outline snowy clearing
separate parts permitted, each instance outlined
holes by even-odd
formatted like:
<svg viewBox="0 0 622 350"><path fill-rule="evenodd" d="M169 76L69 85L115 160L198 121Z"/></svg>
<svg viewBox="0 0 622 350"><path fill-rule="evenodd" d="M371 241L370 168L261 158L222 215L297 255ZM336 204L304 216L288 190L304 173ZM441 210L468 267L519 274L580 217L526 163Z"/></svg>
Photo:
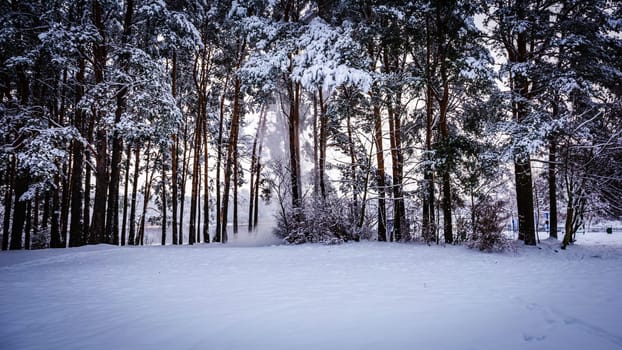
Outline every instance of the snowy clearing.
<svg viewBox="0 0 622 350"><path fill-rule="evenodd" d="M487 254L457 246L430 246L368 242L329 246L319 245L251 247L245 244L120 248L100 245L73 249L5 252L0 254L0 349L454 349L622 349L622 234L594 233L579 237L579 243L557 253L558 242L545 241L537 248L520 247L517 253Z"/></svg>

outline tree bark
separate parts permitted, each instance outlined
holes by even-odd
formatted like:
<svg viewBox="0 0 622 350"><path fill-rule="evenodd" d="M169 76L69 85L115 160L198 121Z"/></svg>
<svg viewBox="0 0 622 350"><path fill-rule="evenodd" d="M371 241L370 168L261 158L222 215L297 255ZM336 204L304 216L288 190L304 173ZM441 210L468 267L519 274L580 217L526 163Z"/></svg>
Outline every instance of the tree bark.
<svg viewBox="0 0 622 350"><path fill-rule="evenodd" d="M550 237L557 239L558 238L557 225L557 184L556 173L557 151L556 139L552 137L549 142L549 160L548 167L549 213L549 233Z"/></svg>
<svg viewBox="0 0 622 350"><path fill-rule="evenodd" d="M25 193L28 187L28 182L26 176L21 176L17 175L14 182L15 200L11 232L11 237L9 249L12 250L17 250L22 249L22 245L24 226L26 219L27 204L25 200L20 200L21 196Z"/></svg>
<svg viewBox="0 0 622 350"><path fill-rule="evenodd" d="M176 129L172 136L171 153L171 178L172 196L171 200L172 208L172 245L178 245L178 232L177 228L178 222L177 214L178 206L178 149L178 129ZM175 51L173 54L171 72L171 88L173 97L177 102L177 56Z"/></svg>
<svg viewBox="0 0 622 350"><path fill-rule="evenodd" d="M135 150L135 158L133 178L133 183L131 203L130 209L129 220L129 226L128 245L136 245L136 212L138 183L140 159L140 146L136 143Z"/></svg>
<svg viewBox="0 0 622 350"><path fill-rule="evenodd" d="M14 183L15 161L15 157L10 156L10 163L9 170L6 175L6 182L7 188L5 193L4 204L4 209L3 216L4 214L3 225L3 232L2 251L9 249L9 241L10 229L11 219L10 221L13 198Z"/></svg>
<svg viewBox="0 0 622 350"><path fill-rule="evenodd" d="M373 107L374 123L375 135L376 157L377 165L376 180L378 195L378 224L377 228L378 236L378 241L387 241L386 213L385 196L385 170L384 159L381 115L380 106L375 102ZM377 96L373 96L372 98L377 98Z"/></svg>
<svg viewBox="0 0 622 350"><path fill-rule="evenodd" d="M166 184L167 186L166 179L166 168L165 163L163 158L162 164L162 168L161 199L162 203L161 224L161 245L166 245L167 227L167 207Z"/></svg>
<svg viewBox="0 0 622 350"><path fill-rule="evenodd" d="M72 143L73 162L72 166L71 183L71 217L69 245L71 248L83 245L83 222L82 218L83 212L83 190L82 186L84 161L84 148L81 142L74 140ZM85 67L84 59L81 59L79 63L80 68L77 74L76 96L75 99L76 105L83 96ZM81 132L84 133L84 118L82 110L76 109L74 116L74 127Z"/></svg>
<svg viewBox="0 0 622 350"><path fill-rule="evenodd" d="M208 137L208 128L206 115L203 124L203 134L204 132L203 143L204 164L203 173L204 184L203 213L203 229L202 227L203 241L205 243L210 243L209 224L210 213L209 206L209 193L210 195L209 186L209 151L208 147L209 143Z"/></svg>
<svg viewBox="0 0 622 350"><path fill-rule="evenodd" d="M107 133L104 127L100 125L95 132L96 165L95 170L95 194L93 206L93 213L89 235L89 243L93 244L110 242L109 238L106 234L105 226L108 183L108 161ZM98 85L104 81L104 71L107 59L106 48L105 43L103 42L96 45L93 51L93 55L95 82ZM106 29L103 20L104 13L101 5L99 1L93 1L93 23L105 42L105 36ZM93 107L93 113L95 121L99 122L102 117L96 107Z"/></svg>
<svg viewBox="0 0 622 350"><path fill-rule="evenodd" d="M240 99L241 87L241 81L236 78L234 85L234 94L232 118L227 150L224 178L224 187L222 199L221 218L221 227L220 242L226 243L228 239L227 231L229 196L234 168L235 159L234 155L236 151L241 113ZM235 186L238 184L232 184Z"/></svg>
<svg viewBox="0 0 622 350"><path fill-rule="evenodd" d="M52 196L52 203L51 214L50 221L51 219L50 236L50 248L63 248L64 246L61 235L60 230L60 215L59 217L60 209L60 204L59 193L53 191ZM60 181L57 174L54 179L55 183L58 185Z"/></svg>
<svg viewBox="0 0 622 350"><path fill-rule="evenodd" d="M128 195L130 183L129 182L130 165L131 155L131 150L129 144L126 150L125 170L124 189L123 212L122 217L122 221L121 238L120 242L121 246L126 245L127 222L128 208L128 201L129 203Z"/></svg>

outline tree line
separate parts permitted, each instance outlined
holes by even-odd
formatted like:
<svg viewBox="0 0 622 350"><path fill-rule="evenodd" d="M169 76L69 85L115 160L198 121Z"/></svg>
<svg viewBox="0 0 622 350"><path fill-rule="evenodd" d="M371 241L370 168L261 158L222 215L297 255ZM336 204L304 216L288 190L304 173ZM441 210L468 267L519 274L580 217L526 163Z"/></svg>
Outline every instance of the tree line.
<svg viewBox="0 0 622 350"><path fill-rule="evenodd" d="M291 243L366 239L455 243L480 238L493 216L498 222L515 215L519 240L535 246L541 208L549 210L549 235L558 237L559 214L564 221L563 248L589 217L619 218L622 212L622 5L606 0L423 1L281 0L126 0L28 1L7 0L0 3L0 144L0 192L3 202L2 249L79 246L87 244L144 245L148 219L161 227L161 244L224 243L246 223L249 232L257 229L261 198L278 204L276 234ZM281 137L281 153L267 146L268 137Z"/></svg>

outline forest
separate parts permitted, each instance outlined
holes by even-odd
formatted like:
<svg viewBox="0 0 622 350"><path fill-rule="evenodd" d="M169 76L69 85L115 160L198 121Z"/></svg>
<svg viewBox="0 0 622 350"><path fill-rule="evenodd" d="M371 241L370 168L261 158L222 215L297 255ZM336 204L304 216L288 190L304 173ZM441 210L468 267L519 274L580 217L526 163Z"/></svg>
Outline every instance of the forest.
<svg viewBox="0 0 622 350"><path fill-rule="evenodd" d="M482 249L504 244L499 232L513 228L524 245L536 245L544 228L565 248L584 225L592 219L622 219L622 2L607 0L406 0L1 0L0 7L0 190L2 221L2 250L75 247L91 244L144 245L147 226L161 229L161 244L225 243L234 235L255 231L263 217L275 221L275 234L287 243L360 241L366 240L478 245ZM262 214L267 203L277 209Z"/></svg>

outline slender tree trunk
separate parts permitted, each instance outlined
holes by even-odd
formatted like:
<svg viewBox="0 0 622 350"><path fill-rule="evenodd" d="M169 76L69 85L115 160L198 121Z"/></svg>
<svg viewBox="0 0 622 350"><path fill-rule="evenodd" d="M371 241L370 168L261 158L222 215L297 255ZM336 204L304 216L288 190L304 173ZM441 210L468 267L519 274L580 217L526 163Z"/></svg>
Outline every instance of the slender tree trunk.
<svg viewBox="0 0 622 350"><path fill-rule="evenodd" d="M361 210L358 223L358 228L362 228L365 221L366 210L367 198L369 190L369 183L371 172L371 166L373 154L374 146L373 141L370 145L370 149L368 157L368 165L365 178L363 189L363 195L362 199Z"/></svg>
<svg viewBox="0 0 622 350"><path fill-rule="evenodd" d="M119 229L118 225L119 221L119 196L120 180L121 162L123 150L123 140L115 131L112 136L112 147L111 154L110 175L108 187L108 205L106 219L106 236L109 244L119 245ZM124 45L128 42L131 34L131 28L133 13L133 0L125 0L125 13L123 25L123 31L121 40L121 44ZM126 109L127 101L126 95L127 93L127 86L123 85L116 94L115 124L120 123L122 116ZM131 54L128 52L123 52L121 56L121 62L120 67L123 72L127 73L129 69L129 62Z"/></svg>
<svg viewBox="0 0 622 350"><path fill-rule="evenodd" d="M148 140L146 152L147 156L145 168L146 176L144 187L144 193L142 210L139 227L138 234L138 240L137 244L144 245L144 238L145 228L146 214L150 198L154 175L156 170L155 163L150 170L151 156L151 142Z"/></svg>
<svg viewBox="0 0 622 350"><path fill-rule="evenodd" d="M313 156L314 172L313 177L314 185L313 189L315 198L319 198L320 190L320 182L319 180L320 176L319 149L320 148L319 141L319 135L318 118L319 114L318 109L318 97L316 92L313 95Z"/></svg>
<svg viewBox="0 0 622 350"><path fill-rule="evenodd" d="M323 98L322 90L318 88L318 100L320 121L319 144L319 177L320 193L323 200L326 200L327 195L326 190L326 176L325 172L326 166L327 138L328 140L328 117L326 113L326 105Z"/></svg>
<svg viewBox="0 0 622 350"><path fill-rule="evenodd" d="M226 226L226 222L223 223L221 208L222 197L221 196L221 175L222 153L225 111L224 102L225 104L226 93L225 95L224 91L220 99L219 108L219 124L217 144L216 180L216 222L214 242L222 242L222 225ZM225 79L224 89L226 90L228 85L229 75Z"/></svg>
<svg viewBox="0 0 622 350"><path fill-rule="evenodd" d="M127 224L128 206L128 201L129 203L128 195L130 183L129 182L130 165L131 155L131 150L129 144L126 150L125 170L124 189L123 212L122 220L121 241L120 243L123 247L126 243Z"/></svg>
<svg viewBox="0 0 622 350"><path fill-rule="evenodd" d="M85 168L84 201L83 213L82 218L83 218L82 239L82 246L88 243L90 235L90 221L91 213L90 215L91 199L91 169L90 164L87 163ZM93 144L94 122L94 117L90 117L87 133L87 140L89 144ZM88 149L85 152L85 159L90 160L90 153Z"/></svg>
<svg viewBox="0 0 622 350"><path fill-rule="evenodd" d="M178 173L178 162L177 158L178 146L178 141L177 136L175 133L173 136L172 148L171 151L172 155L171 166L171 178L172 196L171 200L172 204L172 244L177 246L178 242L178 232L177 228L178 222L177 214L178 206L178 185L177 181Z"/></svg>
<svg viewBox="0 0 622 350"><path fill-rule="evenodd" d="M201 241L201 234L200 236L201 228L201 215L202 217L201 208L201 201L202 173L202 169L199 165L198 174L198 178L197 182L198 186L197 188L196 205L197 210L196 225L196 233L194 242L196 243L200 243Z"/></svg>
<svg viewBox="0 0 622 350"><path fill-rule="evenodd" d="M83 226L82 217L83 211L82 202L83 198L82 185L83 155L83 148L80 142L76 141L72 142L73 162L71 181L71 219L69 245L71 247L82 246L82 230ZM80 117L76 116L76 120Z"/></svg>
<svg viewBox="0 0 622 350"><path fill-rule="evenodd" d="M93 213L89 235L89 243L94 244L108 242L110 241L106 235L105 226L108 183L108 166L107 162L108 158L107 135L106 129L102 126L97 128L95 135L96 164L95 171L95 194L93 206ZM104 15L102 7L99 1L93 1L93 24L105 41L94 46L93 54L95 83L100 85L104 80L104 70L106 65L107 57L105 42L106 35L106 31L104 23ZM102 117L96 107L93 107L93 115L96 122L99 122Z"/></svg>
<svg viewBox="0 0 622 350"><path fill-rule="evenodd" d="M69 175L62 179L62 189L63 187L61 198L61 211L60 220L61 224L60 226L61 242L67 242L68 236L69 212L70 203L71 197L71 186L72 180ZM63 165L63 173L66 174L69 172L67 165ZM69 163L72 163L71 155L70 157ZM62 245L65 246L65 244Z"/></svg>
<svg viewBox="0 0 622 350"><path fill-rule="evenodd" d="M555 138L551 138L549 144L549 152L548 175L549 197L549 233L550 237L557 239L558 238L557 225L557 186L556 173L557 151L557 147Z"/></svg>
<svg viewBox="0 0 622 350"><path fill-rule="evenodd" d="M172 196L171 200L172 208L172 245L178 245L178 231L177 229L178 221L177 215L178 207L178 146L179 148L177 132L178 134L178 129L176 129L172 136L171 153L171 178ZM173 53L171 72L171 88L173 97L177 102L177 59L176 52Z"/></svg>
<svg viewBox="0 0 622 350"><path fill-rule="evenodd" d="M443 228L445 243L449 244L453 243L453 229L452 218L450 170L448 168L450 162L446 161L446 165L442 171L442 191L443 193L441 206L443 213ZM447 76L444 65L441 69L441 74L443 82L443 95L439 102L440 126L441 139L446 148L448 146L449 138L449 133L447 117L449 101L449 86Z"/></svg>
<svg viewBox="0 0 622 350"><path fill-rule="evenodd" d="M53 191L52 196L51 220L50 237L50 248L64 248L64 246L60 230L60 204L59 193ZM57 174L54 179L54 180L58 187L60 181Z"/></svg>
<svg viewBox="0 0 622 350"><path fill-rule="evenodd" d="M201 137L202 123L202 117L200 112L197 115L195 128L194 139L192 178L192 185L190 203L189 241L189 245L193 245L196 240L197 228L197 199L199 195L199 190L198 190L200 182L199 174L200 166Z"/></svg>
<svg viewBox="0 0 622 350"><path fill-rule="evenodd" d="M263 106L260 114L256 134L253 142L250 171L250 193L248 217L248 231L250 232L256 229L256 221L254 217L255 210L257 209L259 192L258 192L260 172L260 167L261 145L263 141L263 137L265 122L267 111L266 106Z"/></svg>
<svg viewBox="0 0 622 350"><path fill-rule="evenodd" d="M83 177L82 178L84 163L84 148L81 142L73 141L72 146L73 159L71 179L71 217L69 247L75 247L83 245L82 231L83 227L83 222L82 218L83 212L83 191L82 187ZM79 70L76 77L77 81L75 103L79 102L83 94L84 85L85 63L83 58L79 62ZM74 127L84 134L84 118L82 109L76 109L74 117Z"/></svg>
<svg viewBox="0 0 622 350"><path fill-rule="evenodd" d="M11 232L11 237L9 249L12 250L17 250L22 249L22 245L24 226L26 219L27 204L26 201L20 200L21 196L27 191L28 183L26 176L16 176L14 181L15 199Z"/></svg>
<svg viewBox="0 0 622 350"><path fill-rule="evenodd" d="M25 232L24 245L24 249L29 250L31 249L31 239L32 217L32 201L28 201L27 205L26 214L26 219L24 231Z"/></svg>
<svg viewBox="0 0 622 350"><path fill-rule="evenodd" d="M178 242L181 246L183 243L183 227L184 217L185 199L186 187L188 163L188 158L187 154L188 148L188 124L187 119L184 124L183 143L182 167L180 188L181 192L180 194L181 202L180 206L179 223L179 231L178 229L179 238Z"/></svg>
<svg viewBox="0 0 622 350"><path fill-rule="evenodd" d="M432 140L434 119L433 98L434 95L432 83L432 77L434 69L432 59L432 44L430 31L430 19L426 15L426 62L425 66L426 84L426 128L425 139L424 168L422 222L422 235L425 241L429 243L435 240L435 203L434 176L431 163L433 162L432 151Z"/></svg>
<svg viewBox="0 0 622 350"><path fill-rule="evenodd" d="M33 211L34 211L32 218L33 222L33 229L32 236L36 239L37 239L39 235L40 225L39 221L40 207L40 196L38 192L35 195L34 203L34 207ZM28 242L31 244L29 239ZM30 245L29 247L28 249L30 249ZM41 247L37 247L35 248L39 248Z"/></svg>
<svg viewBox="0 0 622 350"><path fill-rule="evenodd" d="M520 154L515 156L514 162L516 186L516 194L518 218L519 230L519 239L524 240L526 245L536 245L536 236L534 224L534 210L532 180L530 160L530 154ZM513 111L516 122L521 123L526 119L528 112L527 102L530 97L529 89L530 83L527 77L519 72L512 78L513 82L512 91L522 98L517 101L513 101ZM527 62L528 54L528 47L527 32L524 31L517 34L516 39L516 45L509 50L508 55L510 63L522 63ZM522 7L519 11L517 20L521 20L527 17Z"/></svg>
<svg viewBox="0 0 622 350"><path fill-rule="evenodd" d="M203 131L204 135L203 140L204 167L203 170L204 175L203 177L204 181L203 185L204 189L203 208L203 226L202 230L204 243L210 243L209 226L209 217L210 219L209 211L209 193L210 195L209 186L209 151L208 147L209 143L208 137L208 131L207 118L205 117L203 124Z"/></svg>
<svg viewBox="0 0 622 350"><path fill-rule="evenodd" d="M234 95L231 128L228 143L224 177L224 187L222 200L221 217L221 233L220 238L222 243L226 243L228 239L227 232L229 196L234 168L235 157L234 155L236 151L239 129L240 117L241 113L240 106L241 81L236 78L234 85Z"/></svg>
<svg viewBox="0 0 622 350"><path fill-rule="evenodd" d="M5 193L4 204L4 211L3 213L4 217L3 224L3 232L2 251L7 250L9 246L10 225L11 223L10 218L12 213L11 212L13 200L14 179L15 165L15 158L10 155L10 163L9 170L6 176L7 181L6 182L7 188Z"/></svg>
<svg viewBox="0 0 622 350"><path fill-rule="evenodd" d="M139 184L138 185L140 158L140 148L139 144L136 144L135 149L135 158L133 179L133 183L131 203L129 219L129 226L128 245L136 245L136 228L137 192Z"/></svg>
<svg viewBox="0 0 622 350"><path fill-rule="evenodd" d="M358 200L359 188L357 172L358 161L357 161L355 148L353 136L352 125L350 113L348 113L346 118L347 128L348 144L348 148L350 159L350 166L352 186L352 196L353 202L351 210L351 215L353 222L358 222L359 207Z"/></svg>
<svg viewBox="0 0 622 350"><path fill-rule="evenodd" d="M239 169L238 158L237 141L233 156L233 180L233 233L236 234L238 233L238 179Z"/></svg>
<svg viewBox="0 0 622 350"><path fill-rule="evenodd" d="M377 165L376 182L378 190L378 241L387 241L386 213L385 196L385 170L383 145L382 124L380 108L376 101L373 108L375 135L376 157Z"/></svg>
<svg viewBox="0 0 622 350"><path fill-rule="evenodd" d="M162 165L162 180L161 197L162 205L161 240L161 245L166 245L167 225L167 210L166 181L166 168L165 163L163 158Z"/></svg>

